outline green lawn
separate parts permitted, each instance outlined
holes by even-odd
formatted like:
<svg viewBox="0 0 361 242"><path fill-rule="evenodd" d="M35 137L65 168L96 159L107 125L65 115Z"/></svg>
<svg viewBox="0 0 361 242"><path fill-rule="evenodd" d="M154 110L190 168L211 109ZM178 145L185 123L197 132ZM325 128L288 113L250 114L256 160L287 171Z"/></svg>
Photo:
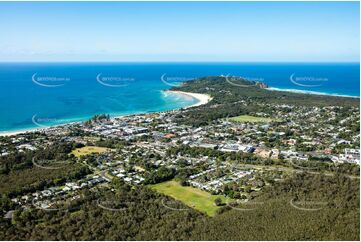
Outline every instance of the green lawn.
<svg viewBox="0 0 361 242"><path fill-rule="evenodd" d="M239 122L251 122L268 123L274 121L278 121L280 120L269 118L259 117L247 115L242 115L238 116L229 118L229 120Z"/></svg>
<svg viewBox="0 0 361 242"><path fill-rule="evenodd" d="M195 188L187 186L182 186L176 181L172 180L167 182L159 183L154 185L150 185L151 188L161 193L171 197L182 202L188 206L193 208L210 216L215 216L216 212L219 207L214 205L214 201L217 197L221 198L224 203L226 202L226 198L221 195L213 195L205 191Z"/></svg>

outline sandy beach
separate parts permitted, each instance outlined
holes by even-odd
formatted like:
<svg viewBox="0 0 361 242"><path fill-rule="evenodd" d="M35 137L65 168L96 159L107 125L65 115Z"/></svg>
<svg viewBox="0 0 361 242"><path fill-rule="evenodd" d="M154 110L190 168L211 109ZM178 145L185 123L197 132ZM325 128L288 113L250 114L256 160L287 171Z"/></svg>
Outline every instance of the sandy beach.
<svg viewBox="0 0 361 242"><path fill-rule="evenodd" d="M315 95L332 96L340 97L355 98L360 98L359 96L347 95L340 94L334 93L335 94L329 93L319 92L306 90L292 89L286 89L271 87L267 87L269 88L265 88L266 90L273 91L290 92L295 93L308 94Z"/></svg>
<svg viewBox="0 0 361 242"><path fill-rule="evenodd" d="M20 134L29 132L33 132L37 130L36 128L27 130L11 131L0 131L0 137L3 136L10 136Z"/></svg>
<svg viewBox="0 0 361 242"><path fill-rule="evenodd" d="M49 128L54 127L55 126L48 126L50 127L36 128L31 128L22 130L8 131L0 131L0 137L5 136L10 136L20 134L29 133L39 131L43 131Z"/></svg>
<svg viewBox="0 0 361 242"><path fill-rule="evenodd" d="M194 98L195 99L199 101L197 103L186 107L187 108L203 105L207 103L212 100L212 98L211 96L207 94L195 93L179 91L175 91L168 90L164 91L166 92L178 95Z"/></svg>

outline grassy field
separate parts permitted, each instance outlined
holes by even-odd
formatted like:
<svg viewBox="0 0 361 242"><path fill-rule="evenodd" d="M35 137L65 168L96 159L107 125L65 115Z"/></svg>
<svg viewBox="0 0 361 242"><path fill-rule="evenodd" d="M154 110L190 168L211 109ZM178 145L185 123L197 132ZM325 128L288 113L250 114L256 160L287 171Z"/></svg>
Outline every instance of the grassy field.
<svg viewBox="0 0 361 242"><path fill-rule="evenodd" d="M78 157L94 153L103 153L107 151L110 151L111 149L103 147L93 146L84 146L86 147L79 148L72 151L72 155L73 154L77 157Z"/></svg>
<svg viewBox="0 0 361 242"><path fill-rule="evenodd" d="M178 182L171 180L173 181L169 181L153 185L150 185L151 188L161 193L171 197L182 202L188 206L193 208L210 216L214 216L218 208L214 203L214 200L219 197L224 202L226 202L226 198L221 195L212 195L209 193L199 189L187 186L181 186Z"/></svg>
<svg viewBox="0 0 361 242"><path fill-rule="evenodd" d="M263 123L267 123L275 121L279 121L280 120L270 118L258 117L247 115L240 115L242 116L238 116L229 118L229 120L239 122L246 122Z"/></svg>

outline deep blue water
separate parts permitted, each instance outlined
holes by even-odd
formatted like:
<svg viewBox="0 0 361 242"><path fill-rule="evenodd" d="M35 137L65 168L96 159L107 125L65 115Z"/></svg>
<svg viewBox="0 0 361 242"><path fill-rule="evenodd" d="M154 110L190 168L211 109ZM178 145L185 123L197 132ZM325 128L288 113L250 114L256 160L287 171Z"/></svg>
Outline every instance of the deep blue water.
<svg viewBox="0 0 361 242"><path fill-rule="evenodd" d="M257 81L262 81L275 88L298 90L331 94L360 96L360 63L322 63L291 63L158 63L0 63L0 131L18 130L71 122L87 119L96 114L107 113L114 115L118 115L169 110L186 106L197 102L191 98L187 100L173 95L165 95L161 91L188 79L213 75L234 75Z"/></svg>

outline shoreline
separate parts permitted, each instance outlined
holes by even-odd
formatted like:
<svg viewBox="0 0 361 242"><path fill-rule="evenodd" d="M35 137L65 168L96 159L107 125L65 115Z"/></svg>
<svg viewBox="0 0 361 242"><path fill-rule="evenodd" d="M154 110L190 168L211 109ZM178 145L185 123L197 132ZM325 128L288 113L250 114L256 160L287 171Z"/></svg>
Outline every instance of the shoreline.
<svg viewBox="0 0 361 242"><path fill-rule="evenodd" d="M184 98L192 98L198 101L194 104L176 109L177 110L200 106L206 104L214 98L207 94L178 91L168 90L164 90L160 92L173 94L178 95ZM56 126L70 125L76 123L80 123L86 121L84 120L82 121L77 121L61 124L56 125L52 125L45 127L39 127L29 128L18 130L4 131L0 131L0 137L12 136L15 135L28 133L45 131L51 128L58 127ZM295 89L285 89L273 87L269 87L265 90L273 91L288 92L304 94L317 95L332 96L350 98L361 98L358 96L346 95L336 94L332 94L319 92ZM140 113L129 114L123 115L116 115L111 118L120 118L133 115L147 114L142 112ZM165 110L163 111L158 111L160 112L173 111L171 110Z"/></svg>
<svg viewBox="0 0 361 242"><path fill-rule="evenodd" d="M182 109L186 109L206 104L207 103L212 100L212 98L209 94L193 93L188 92L176 91L166 90L162 92L170 93L178 95L185 97L189 97L193 98L197 100L197 103L184 107L178 109L176 110ZM83 121L76 121L62 124L52 125L51 125L47 127L30 128L18 130L6 131L0 131L0 137L4 137L28 133L45 131L51 128L52 128L65 125L69 125L77 123L84 122L85 120ZM133 115L136 115L147 114L142 112L143 113L138 113L123 115L116 115L111 118L120 118ZM172 111L170 110L164 110L167 111ZM158 111L161 112L165 112L163 111Z"/></svg>
<svg viewBox="0 0 361 242"><path fill-rule="evenodd" d="M331 96L339 97L354 98L360 98L360 96L347 95L343 94L331 93L320 92L304 90L296 89L292 89L272 87L267 87L269 88L265 88L266 90L273 91L277 91L288 92L304 94L318 95Z"/></svg>
<svg viewBox="0 0 361 242"><path fill-rule="evenodd" d="M29 133L35 132L44 131L49 128L56 127L54 126L48 126L50 127L36 128L31 128L19 130L9 131L0 131L0 137L12 136L15 135ZM58 126L57 124L56 126Z"/></svg>
<svg viewBox="0 0 361 242"><path fill-rule="evenodd" d="M186 92L180 91L166 90L162 92L178 95L184 97L190 97L194 99L198 100L197 103L184 107L183 109L199 106L206 104L213 99L210 95L207 94L197 93Z"/></svg>

